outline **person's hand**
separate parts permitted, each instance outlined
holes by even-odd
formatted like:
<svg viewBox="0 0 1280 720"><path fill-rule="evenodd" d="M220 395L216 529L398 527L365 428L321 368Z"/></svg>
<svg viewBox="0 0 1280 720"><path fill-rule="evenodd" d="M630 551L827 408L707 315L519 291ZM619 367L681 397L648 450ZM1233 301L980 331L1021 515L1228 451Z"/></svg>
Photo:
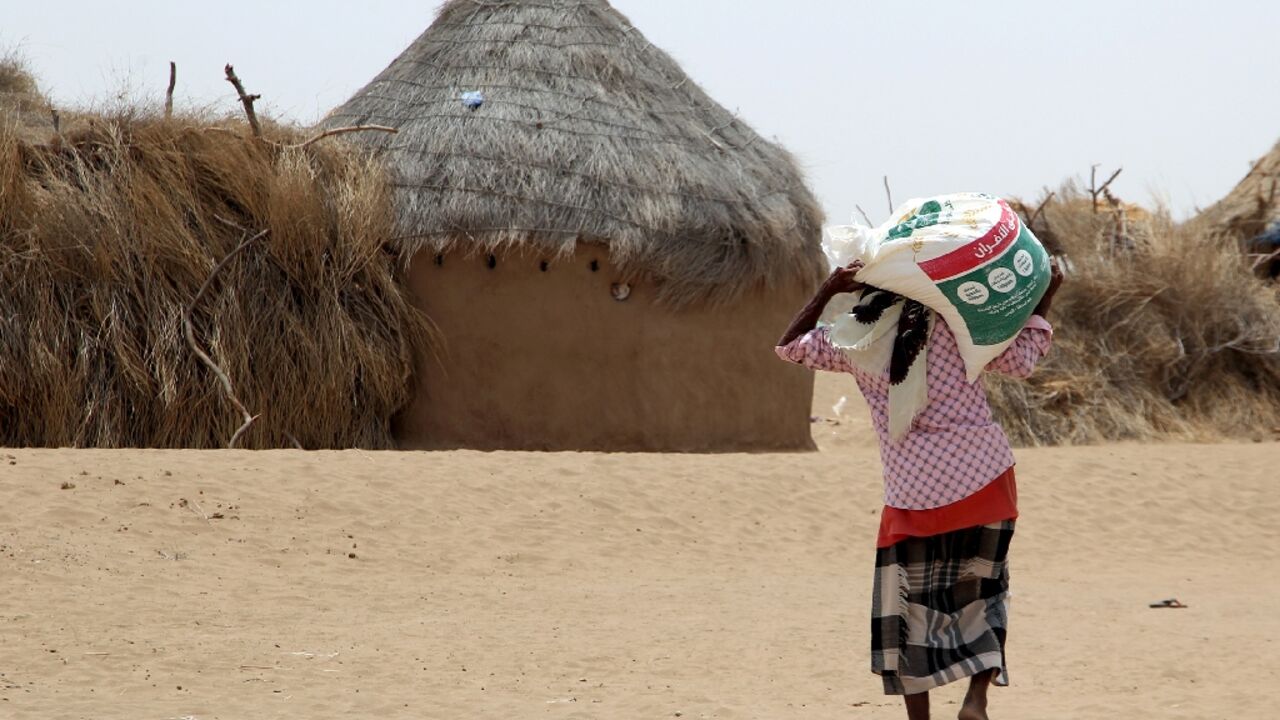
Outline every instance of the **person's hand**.
<svg viewBox="0 0 1280 720"><path fill-rule="evenodd" d="M861 260L855 260L845 266L836 268L824 283L823 288L828 297L836 294L853 292L861 288L863 284L855 279L858 272L865 266Z"/></svg>
<svg viewBox="0 0 1280 720"><path fill-rule="evenodd" d="M1064 275L1055 257L1051 259L1051 273L1049 285L1039 303L1032 313L1045 318L1051 307L1054 297L1060 288L1064 279Z"/></svg>
<svg viewBox="0 0 1280 720"><path fill-rule="evenodd" d="M855 276L864 266L861 261L853 261L847 265L836 269L821 285L807 304L795 317L776 345L784 348L802 335L815 328L824 309L836 294L853 292L863 287L863 283L856 280Z"/></svg>

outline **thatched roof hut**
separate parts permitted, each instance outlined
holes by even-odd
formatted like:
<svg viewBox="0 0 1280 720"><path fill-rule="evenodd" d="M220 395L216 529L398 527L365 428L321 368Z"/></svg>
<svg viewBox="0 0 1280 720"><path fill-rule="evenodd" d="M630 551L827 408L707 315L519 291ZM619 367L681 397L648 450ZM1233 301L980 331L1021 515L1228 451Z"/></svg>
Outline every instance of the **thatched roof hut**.
<svg viewBox="0 0 1280 720"><path fill-rule="evenodd" d="M327 126L375 123L398 128L397 135L368 134L367 141L384 151L395 177L398 216L406 247L440 252L461 243L486 253L505 246L533 246L556 253L571 253L579 237L609 244L610 258L622 272L651 274L669 301L732 297L759 284L785 281L789 276L814 277L823 267L817 241L822 215L791 156L709 98L680 68L604 0L540 0L536 2L488 2L457 0L445 4L436 21L384 71L326 119ZM479 92L484 102L473 110L462 98L466 92Z"/></svg>
<svg viewBox="0 0 1280 720"><path fill-rule="evenodd" d="M395 127L399 133L360 135L384 157L392 172L400 249L415 260L409 274L425 309L440 328L446 354L421 368L426 394L406 423L409 444L499 447L702 448L796 446L808 443L809 379L777 364L770 343L826 266L819 249L821 213L793 158L708 97L680 68L604 0L451 1L443 7L436 21L376 78L324 120L327 127L373 124Z"/></svg>
<svg viewBox="0 0 1280 720"><path fill-rule="evenodd" d="M1247 175L1223 198L1198 216L1194 222L1216 230L1227 232L1243 240L1248 240L1262 234L1270 226L1280 221L1280 141L1268 153L1254 163Z"/></svg>

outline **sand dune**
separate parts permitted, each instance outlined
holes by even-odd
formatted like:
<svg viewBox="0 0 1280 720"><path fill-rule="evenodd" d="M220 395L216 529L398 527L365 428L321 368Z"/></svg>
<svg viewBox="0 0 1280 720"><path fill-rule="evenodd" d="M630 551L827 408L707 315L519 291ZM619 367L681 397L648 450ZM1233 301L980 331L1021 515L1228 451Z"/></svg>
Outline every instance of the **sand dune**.
<svg viewBox="0 0 1280 720"><path fill-rule="evenodd" d="M484 453L0 451L0 717L5 718L791 718L898 718L902 711L867 670L868 591L879 495L878 464L869 428L857 416L815 427L821 453L714 456ZM1023 514L1014 549L1015 594L1010 652L1013 687L995 692L994 716L1012 718L1265 718L1279 713L1280 622L1272 605L1280 593L1280 444L1115 446L1021 451L1019 469ZM954 716L958 687L935 696L938 717ZM1148 609L1149 601L1177 596L1187 609ZM816 407L843 388L824 383Z"/></svg>

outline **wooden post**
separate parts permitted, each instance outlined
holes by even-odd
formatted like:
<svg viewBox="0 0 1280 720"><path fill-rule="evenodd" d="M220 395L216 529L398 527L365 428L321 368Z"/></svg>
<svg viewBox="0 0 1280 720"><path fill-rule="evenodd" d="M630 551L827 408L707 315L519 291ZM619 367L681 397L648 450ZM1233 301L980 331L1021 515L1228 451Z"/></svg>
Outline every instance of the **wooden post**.
<svg viewBox="0 0 1280 720"><path fill-rule="evenodd" d="M254 102L262 97L257 94L249 95L245 90L232 65L228 63L225 67L226 79L234 86L244 107L253 136L258 137L262 136L261 128L254 109Z"/></svg>
<svg viewBox="0 0 1280 720"><path fill-rule="evenodd" d="M172 118L173 106L173 97L176 84L176 63L170 60L169 65L170 69L168 86L166 91L165 112L165 119Z"/></svg>

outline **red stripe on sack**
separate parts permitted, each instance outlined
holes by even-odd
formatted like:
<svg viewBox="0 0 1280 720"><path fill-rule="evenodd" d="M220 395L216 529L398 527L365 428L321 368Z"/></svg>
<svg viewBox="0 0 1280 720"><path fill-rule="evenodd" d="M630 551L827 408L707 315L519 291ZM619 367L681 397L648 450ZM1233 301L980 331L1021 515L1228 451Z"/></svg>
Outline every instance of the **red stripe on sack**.
<svg viewBox="0 0 1280 720"><path fill-rule="evenodd" d="M999 222L981 237L963 246L936 258L918 263L919 267L934 281L944 280L967 272L996 258L1017 238L1020 231L1020 221L1018 217L1003 200L999 200L1001 215Z"/></svg>

